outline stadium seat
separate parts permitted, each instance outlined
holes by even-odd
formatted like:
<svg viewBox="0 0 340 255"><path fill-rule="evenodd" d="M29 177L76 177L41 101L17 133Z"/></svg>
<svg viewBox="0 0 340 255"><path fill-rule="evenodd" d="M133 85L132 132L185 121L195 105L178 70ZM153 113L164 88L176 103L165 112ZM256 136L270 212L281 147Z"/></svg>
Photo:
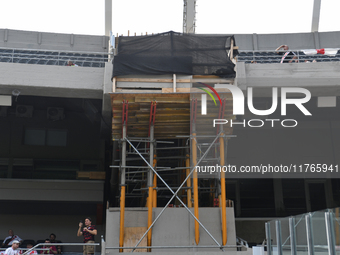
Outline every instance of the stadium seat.
<svg viewBox="0 0 340 255"><path fill-rule="evenodd" d="M48 61L49 60L42 59L38 61L37 64L46 65L46 64Z"/></svg>
<svg viewBox="0 0 340 255"><path fill-rule="evenodd" d="M92 64L90 63L92 62L84 61L83 66L84 67L91 67Z"/></svg>
<svg viewBox="0 0 340 255"><path fill-rule="evenodd" d="M60 66L66 66L67 65L67 61L61 60L59 60L57 64Z"/></svg>
<svg viewBox="0 0 340 255"><path fill-rule="evenodd" d="M101 63L93 62L92 65L92 67L101 67Z"/></svg>
<svg viewBox="0 0 340 255"><path fill-rule="evenodd" d="M49 61L45 64L48 65L56 65L57 64L57 60L47 60Z"/></svg>
<svg viewBox="0 0 340 255"><path fill-rule="evenodd" d="M20 248L26 248L27 246L27 244L32 244L34 246L35 245L35 241L32 239L27 239L23 240L23 241L20 246Z"/></svg>
<svg viewBox="0 0 340 255"><path fill-rule="evenodd" d="M28 64L37 64L39 60L37 59L30 59L28 62Z"/></svg>

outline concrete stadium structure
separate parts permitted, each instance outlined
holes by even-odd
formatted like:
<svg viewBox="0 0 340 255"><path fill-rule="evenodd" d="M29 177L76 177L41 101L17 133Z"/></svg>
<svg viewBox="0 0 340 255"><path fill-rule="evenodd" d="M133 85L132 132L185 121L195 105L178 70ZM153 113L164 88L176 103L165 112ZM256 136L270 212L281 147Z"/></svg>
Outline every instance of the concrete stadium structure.
<svg viewBox="0 0 340 255"><path fill-rule="evenodd" d="M100 242L100 235L106 236L107 246L117 246L118 231L119 183L116 169L109 166L119 164L118 142L111 139L112 115L111 97L116 92L111 80L113 66L109 59L110 44L108 36L58 34L0 29L0 55L7 59L12 55L12 61L0 62L0 160L0 197L1 203L0 214L3 220L0 238L7 236L7 230L12 229L23 239L44 240L53 231L62 242L82 242L75 234L80 219L90 215L100 231L95 241ZM254 103L262 109L271 105L271 87L303 87L311 92L312 98L306 107L314 114L309 119L292 109L290 118L299 120L299 126L293 130L280 127L257 129L235 127L233 132L238 138L232 138L228 144L227 162L236 165L270 164L275 165L324 163L330 165L339 165L340 138L339 133L340 125L338 97L340 93L340 61L283 64L277 63L250 64L238 61L236 65L236 77L233 84L244 90L253 86L255 94ZM276 217L281 217L340 206L340 183L338 179L283 179L279 178L257 179L226 179L227 198L234 201L234 210L228 208L229 243L236 246L236 235L254 244L262 243L265 238L265 222ZM291 50L330 48L340 48L340 32L315 32L296 34L256 34L234 35L238 51L272 51L282 44L288 44ZM14 50L43 52L44 59L51 60L54 52L60 61L77 59L81 63L81 54L90 55L105 54L103 67L82 66L72 67L59 64L24 64L13 59L27 58L23 52L15 54ZM192 245L192 221L182 208L168 208L178 215L178 224L188 231L189 236L185 236L185 231L177 236L178 242L170 245ZM162 219L162 225L156 225L152 233L155 244L168 245L164 240L176 234L177 228L172 225L171 215ZM220 226L219 212L207 204L200 209L208 228L212 226ZM149 92L161 94L163 88L172 89L173 83L153 83L148 85ZM135 225L130 220L126 227L146 227L144 207L140 216L129 216L135 219ZM321 97L332 97L336 103L335 107L319 108ZM140 89L137 83L120 85L119 89ZM160 231L165 228L172 230L171 234L162 236ZM211 245L208 236L201 236L202 243ZM213 221L206 220L210 214L216 215ZM129 207L140 207L141 202L133 203ZM65 251L79 251L75 248L65 247ZM161 209L154 208L154 218ZM192 247L185 251L197 252ZM131 208L131 215L138 210Z"/></svg>

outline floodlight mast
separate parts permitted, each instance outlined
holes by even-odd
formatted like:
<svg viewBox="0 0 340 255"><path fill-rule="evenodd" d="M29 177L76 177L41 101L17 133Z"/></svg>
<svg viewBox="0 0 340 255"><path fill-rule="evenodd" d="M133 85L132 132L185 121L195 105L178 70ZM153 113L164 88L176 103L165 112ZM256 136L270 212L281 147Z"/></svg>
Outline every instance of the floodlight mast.
<svg viewBox="0 0 340 255"><path fill-rule="evenodd" d="M311 32L318 32L319 28L320 13L321 5L321 0L314 0L313 10L312 17L312 23Z"/></svg>
<svg viewBox="0 0 340 255"><path fill-rule="evenodd" d="M183 13L183 33L195 33L196 9L196 0L184 0Z"/></svg>

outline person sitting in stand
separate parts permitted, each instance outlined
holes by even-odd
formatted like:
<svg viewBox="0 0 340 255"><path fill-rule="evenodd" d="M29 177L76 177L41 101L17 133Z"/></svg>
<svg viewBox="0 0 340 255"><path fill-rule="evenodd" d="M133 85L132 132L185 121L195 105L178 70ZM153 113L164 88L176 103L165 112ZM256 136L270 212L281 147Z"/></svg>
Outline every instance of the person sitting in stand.
<svg viewBox="0 0 340 255"><path fill-rule="evenodd" d="M77 68L78 65L73 63L70 59L67 63L67 66L76 66Z"/></svg>
<svg viewBox="0 0 340 255"><path fill-rule="evenodd" d="M9 233L9 237L8 235L4 240L2 244L2 247L7 247L12 246L13 241L15 240L19 242L19 244L21 244L23 240L18 236L16 235L14 235L14 231L10 229L8 232Z"/></svg>
<svg viewBox="0 0 340 255"><path fill-rule="evenodd" d="M53 233L51 233L50 236L50 242L53 243L62 243L58 240L56 240L56 235ZM58 245L56 246L58 254L61 254L62 250L60 245Z"/></svg>
<svg viewBox="0 0 340 255"><path fill-rule="evenodd" d="M50 250L45 250L41 251L41 254L57 254L58 252L57 253L57 248L53 245L47 245L52 243L49 241L51 240L47 239L45 241L46 245L43 246L43 248L47 248Z"/></svg>
<svg viewBox="0 0 340 255"><path fill-rule="evenodd" d="M20 250L19 253L20 254L26 253L25 252L33 247L33 244L31 243L27 243L27 247L26 245L27 250ZM38 254L36 250L33 250L28 253L26 254L31 255L36 255Z"/></svg>

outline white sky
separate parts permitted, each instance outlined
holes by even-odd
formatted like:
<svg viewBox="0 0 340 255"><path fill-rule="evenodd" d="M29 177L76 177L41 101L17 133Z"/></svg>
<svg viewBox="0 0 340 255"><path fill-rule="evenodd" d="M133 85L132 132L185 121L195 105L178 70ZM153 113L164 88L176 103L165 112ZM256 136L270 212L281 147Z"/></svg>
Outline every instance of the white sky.
<svg viewBox="0 0 340 255"><path fill-rule="evenodd" d="M196 33L240 34L245 33L287 33L310 32L313 6L313 0L286 0L282 1L272 0L197 0L196 15ZM104 0L0 0L1 11L0 20L0 28L47 32L99 35L104 35ZM127 35L129 29L132 36L136 31L136 35L166 32L170 30L182 33L183 15L183 0L113 0L113 20L112 29L114 33ZM340 31L339 13L340 7L340 0L322 0L320 18L319 31Z"/></svg>

